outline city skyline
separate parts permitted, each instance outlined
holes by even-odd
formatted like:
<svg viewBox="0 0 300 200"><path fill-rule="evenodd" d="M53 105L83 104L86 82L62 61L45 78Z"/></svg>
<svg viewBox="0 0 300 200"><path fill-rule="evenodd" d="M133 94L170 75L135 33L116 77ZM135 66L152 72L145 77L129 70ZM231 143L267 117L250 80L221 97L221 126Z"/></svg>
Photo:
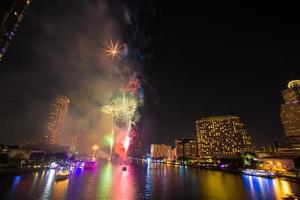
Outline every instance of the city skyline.
<svg viewBox="0 0 300 200"><path fill-rule="evenodd" d="M145 8L145 15L141 16L140 10L134 12L128 4L128 9L137 19L135 26L139 28L141 36L136 38L138 44L134 56L138 56L143 76L142 82L145 88L145 101L144 120L142 124L143 136L148 144L165 142L172 143L174 138L193 137L195 132L194 122L202 117L224 115L235 115L241 118L256 145L271 144L276 140L283 142L285 138L283 127L280 120L281 93L289 81L296 79L298 74L297 59L293 54L286 60L287 52L265 45L274 37L285 42L274 42L283 49L299 42L294 35L290 35L294 42L290 44L286 33L280 34L274 21L267 21L267 17L261 16L262 10L257 8L257 14L245 22L250 26L242 25L241 20L225 21L229 16L220 5L214 8L209 2L203 5L202 14L196 14L192 5L170 9L171 16L166 16L163 11L167 9L168 2L153 2L140 5ZM35 1L30 5L18 31L4 58L0 63L2 67L1 83L4 87L3 93L7 98L1 99L1 104L6 106L2 111L1 120L4 124L1 139L5 143L22 143L37 139L42 136L43 125L47 117L47 110L52 98L61 93L75 100L70 107L71 120L75 120L75 127L67 127L66 131L71 134L79 132L91 133L106 132L94 124L99 114L95 110L106 102L105 96L113 95L108 90L114 91L124 80L113 80L112 88L107 86L108 79L103 69L108 69L102 62L100 67L94 64L98 58L94 53L106 38L99 38L98 35L105 35L101 29L89 28L89 38L82 37L82 33L75 27L84 27L89 20L89 27L96 27L91 18L101 18L100 14L93 14L89 9L96 11L94 3L88 3L86 8L80 8L79 2L66 6L68 2L53 1L50 6ZM116 33L125 23L116 11L111 11L107 25L121 38L126 38L133 34L130 24L125 35ZM228 10L232 10L234 15L243 15L240 10L245 9L245 16L251 11L242 4L237 4L238 9L228 6ZM72 10L82 10L81 21L63 10L68 7ZM261 27L264 22L270 26L262 30L258 29L253 35L246 31L257 26ZM200 19L201 29L194 26L195 20L189 17L190 13ZM223 23L227 26L212 25L224 15ZM239 33L234 28L239 25L243 31ZM75 44L71 41L79 39L83 44ZM82 48L89 49L82 58ZM284 22L279 22L278 27L285 28ZM175 13L184 13L181 20ZM53 34L55 30L61 30L59 35ZM271 17L276 14L272 11L268 11ZM116 4L106 4L108 9ZM214 9L219 12L214 14L210 13ZM171 21L177 21L180 25L175 25ZM183 27L190 31L188 36ZM142 38L149 38L152 43ZM168 125L171 120L175 125ZM104 13L108 11L100 7ZM33 118L37 123L31 123ZM131 49L133 44L126 47ZM262 44L254 42L263 41ZM89 88L86 83L90 83ZM33 37L32 32L36 33Z"/></svg>
<svg viewBox="0 0 300 200"><path fill-rule="evenodd" d="M223 199L300 199L300 59L299 55L300 39L299 13L296 5L279 1L254 3L242 1L233 3L229 2L155 0L151 1L127 0L0 0L0 126L0 199L46 199L60 200L65 199L157 200L198 199L218 200Z"/></svg>

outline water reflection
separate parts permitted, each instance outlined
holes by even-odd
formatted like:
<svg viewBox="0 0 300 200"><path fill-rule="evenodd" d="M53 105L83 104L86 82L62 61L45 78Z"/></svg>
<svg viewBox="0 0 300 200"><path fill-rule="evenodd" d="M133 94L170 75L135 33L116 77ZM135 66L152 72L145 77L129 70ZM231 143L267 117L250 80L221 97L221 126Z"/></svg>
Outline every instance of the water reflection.
<svg viewBox="0 0 300 200"><path fill-rule="evenodd" d="M151 172L151 164L148 160L146 167L145 183L145 186L143 192L145 198L148 199L150 198L151 194L152 187Z"/></svg>
<svg viewBox="0 0 300 200"><path fill-rule="evenodd" d="M55 182L55 170L46 170L42 172L36 172L24 174L17 176L9 176L1 177L0 182L0 199L20 199L24 200L39 199L51 199L56 200L65 199L69 200L84 199L111 199L115 200L124 199L187 199L281 199L289 195L300 192L300 184L285 181L280 179L270 179L251 176L244 176L217 171L194 169L177 166L157 164L145 163L145 165L139 164L128 165L127 171L122 171L120 164L109 162L102 162L98 164L97 171L93 170L79 169L72 172L69 179L63 181Z"/></svg>
<svg viewBox="0 0 300 200"><path fill-rule="evenodd" d="M65 196L68 188L69 180L67 179L65 180L63 180L54 182L52 195L50 196L54 199L65 199Z"/></svg>
<svg viewBox="0 0 300 200"><path fill-rule="evenodd" d="M121 199L128 200L135 199L135 180L133 179L134 175L134 173L130 165L127 166L127 171L122 171L121 166L117 168L117 170L114 177L116 181L113 193L113 199L117 200Z"/></svg>
<svg viewBox="0 0 300 200"><path fill-rule="evenodd" d="M112 163L110 162L107 163L103 165L102 170L100 177L98 178L100 179L99 190L98 194L99 198L104 200L105 199L109 199L110 195L111 197L112 179Z"/></svg>
<svg viewBox="0 0 300 200"><path fill-rule="evenodd" d="M47 179L46 184L43 194L42 194L40 199L44 200L49 199L50 196L52 191L51 192L53 182L55 177L55 171L56 170L52 169L48 171L47 170L46 181Z"/></svg>
<svg viewBox="0 0 300 200"><path fill-rule="evenodd" d="M15 176L13 180L13 181L10 193L11 195L10 196L13 200L15 193L16 190L17 192L17 188L20 182L21 178L21 176Z"/></svg>
<svg viewBox="0 0 300 200"><path fill-rule="evenodd" d="M294 184L290 183L290 182L279 179L271 179L252 176L243 176L244 180L249 192L251 197L258 199L264 199L268 198L275 199L282 199L282 198L287 196L288 195L293 195L291 186L296 184Z"/></svg>

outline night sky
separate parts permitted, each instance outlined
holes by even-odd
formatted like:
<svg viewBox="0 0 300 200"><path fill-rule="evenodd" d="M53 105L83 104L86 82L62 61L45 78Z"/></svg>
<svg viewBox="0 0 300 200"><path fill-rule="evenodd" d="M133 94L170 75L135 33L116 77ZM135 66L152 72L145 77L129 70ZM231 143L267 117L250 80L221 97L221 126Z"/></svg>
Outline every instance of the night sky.
<svg viewBox="0 0 300 200"><path fill-rule="evenodd" d="M143 2L130 0L125 4L120 1L108 1L105 11L97 18L92 14L98 1L49 1L33 1L4 59L0 64L1 106L0 119L1 128L0 143L17 143L34 140L40 137L47 115L49 103L58 94L64 94L68 96L81 96L81 88L95 79L95 71L104 77L104 69L84 71L86 64L96 66L91 47L97 47L102 38L121 36L134 50L143 76L146 98L144 117L143 122L147 143L168 143L173 144L176 137L188 138L195 137L195 121L202 117L221 115L234 115L239 116L257 145L270 144L276 139L283 141L284 135L280 119L281 91L285 89L289 80L300 78L300 56L299 17L293 5L278 3L253 5L249 4L238 4L212 3L198 4L190 2L162 1ZM125 5L131 19L130 25L124 25L123 14ZM79 38L81 42L79 48L73 43ZM85 99L92 98L84 88ZM95 97L96 104L100 106L102 102ZM76 106L71 107L70 113L76 111ZM101 81L97 86L101 87ZM83 50L85 55L81 56Z"/></svg>

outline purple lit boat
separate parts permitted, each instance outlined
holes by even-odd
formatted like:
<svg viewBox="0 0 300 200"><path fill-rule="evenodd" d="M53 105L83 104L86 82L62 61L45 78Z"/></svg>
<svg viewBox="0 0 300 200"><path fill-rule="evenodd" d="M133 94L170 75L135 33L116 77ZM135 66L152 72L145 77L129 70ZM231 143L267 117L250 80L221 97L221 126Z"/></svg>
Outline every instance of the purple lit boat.
<svg viewBox="0 0 300 200"><path fill-rule="evenodd" d="M84 165L84 168L87 169L92 169L96 167L97 166L97 162L95 161L86 161Z"/></svg>
<svg viewBox="0 0 300 200"><path fill-rule="evenodd" d="M255 176L269 178L274 178L275 176L276 175L272 172L271 172L264 170L247 169L246 169L241 171L243 172L242 173L245 175Z"/></svg>

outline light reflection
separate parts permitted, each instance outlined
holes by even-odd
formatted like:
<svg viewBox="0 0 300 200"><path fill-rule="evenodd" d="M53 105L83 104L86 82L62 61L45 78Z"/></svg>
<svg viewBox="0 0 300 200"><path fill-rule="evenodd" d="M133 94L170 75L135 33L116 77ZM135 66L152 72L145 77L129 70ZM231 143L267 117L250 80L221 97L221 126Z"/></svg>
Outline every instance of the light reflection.
<svg viewBox="0 0 300 200"><path fill-rule="evenodd" d="M198 174L198 178L201 182L199 183L200 189L200 190L207 199L246 199L246 193L242 178L238 176L234 176L231 174L229 174L217 171L204 170L199 173L196 174Z"/></svg>
<svg viewBox="0 0 300 200"><path fill-rule="evenodd" d="M272 199L274 198L278 199L282 199L282 198L292 194L292 191L290 183L286 181L279 179L271 179L259 177L251 176L243 176L245 184L250 192L251 196L251 198L258 199L264 199L268 198Z"/></svg>
<svg viewBox="0 0 300 200"><path fill-rule="evenodd" d="M272 183L273 183L274 192L275 192L276 199L279 199L277 200L281 199L282 194L279 183L278 179L274 179Z"/></svg>
<svg viewBox="0 0 300 200"><path fill-rule="evenodd" d="M113 196L114 197L112 198L117 200L122 199L127 200L136 199L135 196L136 191L135 184L133 177L133 172L130 165L127 165L127 171L122 171L121 168L117 170L121 171L117 173L117 177L113 177L119 180L117 184L113 184L117 187L113 190L116 191Z"/></svg>
<svg viewBox="0 0 300 200"><path fill-rule="evenodd" d="M39 173L38 172L34 172L34 174L32 184L30 187L30 190L29 191L31 192L35 190L36 188L37 181L39 176Z"/></svg>
<svg viewBox="0 0 300 200"><path fill-rule="evenodd" d="M291 192L291 188L288 182L286 181L280 180L281 188L282 186L282 191L285 196L288 195L289 195L293 192Z"/></svg>
<svg viewBox="0 0 300 200"><path fill-rule="evenodd" d="M53 190L52 189L53 193L53 199L65 199L66 192L68 188L69 181L67 178L66 180L58 181L54 183Z"/></svg>
<svg viewBox="0 0 300 200"><path fill-rule="evenodd" d="M110 161L103 166L102 172L100 178L99 190L98 195L100 199L111 199L112 187L112 164Z"/></svg>
<svg viewBox="0 0 300 200"><path fill-rule="evenodd" d="M147 164L146 172L145 181L144 196L144 197L148 199L150 197L152 188L151 175L151 164L149 161Z"/></svg>
<svg viewBox="0 0 300 200"><path fill-rule="evenodd" d="M21 176L15 176L13 180L12 188L11 189L11 193L15 193L14 192L17 188L17 187L19 184L21 180Z"/></svg>
<svg viewBox="0 0 300 200"><path fill-rule="evenodd" d="M55 171L54 169L50 169L47 173L47 178L46 187L45 185L44 191L41 197L42 200L44 200L49 199L51 192L52 187L55 176Z"/></svg>
<svg viewBox="0 0 300 200"><path fill-rule="evenodd" d="M260 190L262 194L263 198L265 198L265 194L264 190L265 188L263 187L267 185L265 184L263 184L263 180L262 179L264 178L260 177L257 177L258 182Z"/></svg>

